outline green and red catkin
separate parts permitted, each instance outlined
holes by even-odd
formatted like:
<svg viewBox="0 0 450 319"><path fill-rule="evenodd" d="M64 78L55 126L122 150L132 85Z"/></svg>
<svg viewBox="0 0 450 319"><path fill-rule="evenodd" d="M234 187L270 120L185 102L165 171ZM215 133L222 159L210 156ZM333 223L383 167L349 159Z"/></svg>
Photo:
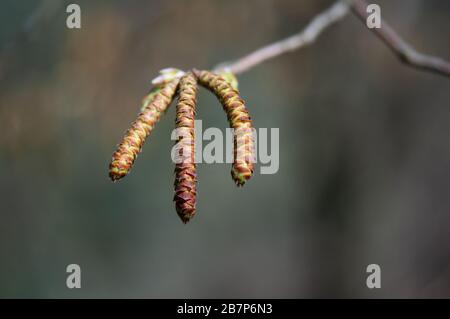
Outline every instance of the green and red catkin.
<svg viewBox="0 0 450 319"><path fill-rule="evenodd" d="M126 133L121 143L113 154L109 169L109 175L112 180L116 181L128 174L147 137L152 131L155 125L170 105L176 94L178 93L178 100L176 110L176 126L178 139L175 148L175 164L174 200L177 213L185 224L192 219L196 212L197 178L195 159L195 129L194 124L196 111L197 83L212 91L220 101L227 116L230 126L234 131L234 160L231 173L233 179L238 186L242 186L253 174L254 152L253 130L251 119L243 101L239 96L236 76L227 70L218 71L219 75L209 71L201 71L195 70L185 73L178 69L168 68L160 71L160 75L152 81L154 88L143 100L141 112Z"/></svg>
<svg viewBox="0 0 450 319"><path fill-rule="evenodd" d="M116 181L122 178L128 174L147 137L151 132L158 121L170 105L176 92L179 81L177 78L159 87L158 87L147 96L143 101L143 108L137 118L133 123L130 129L128 129L122 141L115 152L113 153L111 162L109 168L109 175L112 180Z"/></svg>
<svg viewBox="0 0 450 319"><path fill-rule="evenodd" d="M190 71L181 78L179 86L179 96L176 108L176 126L178 139L176 143L177 161L175 168L175 181L174 185L175 189L174 200L177 213L183 222L186 223L195 215L196 210L197 180L195 158L195 133L194 124L196 109L197 79Z"/></svg>
<svg viewBox="0 0 450 319"><path fill-rule="evenodd" d="M238 92L227 79L219 75L209 71L205 71L193 70L200 84L214 93L220 101L227 116L230 126L234 131L234 160L231 173L233 179L238 186L242 186L253 174L254 151L253 140L253 129L251 119L245 106L244 102L240 97Z"/></svg>

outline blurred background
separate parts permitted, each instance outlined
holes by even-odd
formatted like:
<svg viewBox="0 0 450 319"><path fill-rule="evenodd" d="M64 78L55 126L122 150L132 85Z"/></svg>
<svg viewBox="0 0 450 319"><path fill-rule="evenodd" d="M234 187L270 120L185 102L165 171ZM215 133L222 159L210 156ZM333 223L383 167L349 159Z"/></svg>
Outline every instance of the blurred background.
<svg viewBox="0 0 450 319"><path fill-rule="evenodd" d="M94 1L78 0L82 13L82 29L66 28L66 6L72 2L55 0L0 1L0 193L2 198L0 232L0 297L59 298L335 298L450 297L450 83L447 78L406 67L352 14L326 31L313 46L274 59L239 76L241 93L257 128L280 128L280 169L276 175L260 175L257 164L255 176L240 190L232 183L229 164L198 165L199 176L197 214L190 224L182 225L173 205L173 166L170 157L175 110L173 106L149 138L129 177L113 185L107 175L111 154L140 109L140 101L161 68L210 68L220 62L233 60L261 46L297 32L334 1L290 0ZM379 1L383 18L420 51L450 59L450 2L438 0ZM201 89L197 117L203 120L203 127L228 127L222 108L211 94ZM81 265L82 289L66 288L66 266L73 263ZM366 265L374 263L381 265L381 289L366 288Z"/></svg>

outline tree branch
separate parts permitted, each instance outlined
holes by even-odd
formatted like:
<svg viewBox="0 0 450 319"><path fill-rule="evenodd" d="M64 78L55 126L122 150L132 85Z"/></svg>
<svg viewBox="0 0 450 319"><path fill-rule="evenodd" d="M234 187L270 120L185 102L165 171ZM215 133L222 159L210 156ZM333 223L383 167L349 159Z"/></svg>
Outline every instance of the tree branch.
<svg viewBox="0 0 450 319"><path fill-rule="evenodd" d="M286 53L299 49L313 43L324 30L340 20L351 10L365 25L369 14L367 12L367 4L365 0L339 0L333 5L315 17L302 31L287 38L273 43L263 47L231 63L223 63L215 67L214 70L227 69L236 75L245 72L266 61L274 58ZM450 76L450 63L441 58L427 55L418 52L398 35L383 19L382 21L382 27L371 29L399 58L403 62L412 67L446 76Z"/></svg>
<svg viewBox="0 0 450 319"><path fill-rule="evenodd" d="M313 43L316 39L325 29L343 18L349 11L349 7L347 3L343 1L337 1L336 3L315 17L302 31L287 38L268 45L261 48L237 60L230 64L225 63L217 66L215 69L223 69L225 68L235 74L239 74L247 71L263 62L276 57L285 53L293 51Z"/></svg>
<svg viewBox="0 0 450 319"><path fill-rule="evenodd" d="M450 63L441 58L427 55L418 52L398 35L390 26L390 25L383 20L382 19L381 28L369 29L378 36L398 57L402 62L415 68L416 68L436 73L446 76L450 76ZM367 3L363 0L353 0L352 5L352 11L365 25L368 17L367 8Z"/></svg>

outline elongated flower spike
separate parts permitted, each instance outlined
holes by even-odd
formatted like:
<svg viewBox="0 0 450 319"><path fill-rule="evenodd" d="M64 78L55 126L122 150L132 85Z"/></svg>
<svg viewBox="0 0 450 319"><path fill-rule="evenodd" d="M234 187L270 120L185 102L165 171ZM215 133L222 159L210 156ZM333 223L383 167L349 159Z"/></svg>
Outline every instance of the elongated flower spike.
<svg viewBox="0 0 450 319"><path fill-rule="evenodd" d="M113 153L111 162L109 168L109 175L113 182L122 178L128 174L148 135L149 135L160 118L170 105L178 87L179 79L174 77L170 81L167 79L154 89L148 96L143 99L143 105L141 112L133 123L130 129L128 129L122 141L115 152Z"/></svg>
<svg viewBox="0 0 450 319"><path fill-rule="evenodd" d="M176 143L176 152L175 181L174 185L175 189L174 200L177 212L182 221L186 224L195 214L196 210L197 180L195 158L195 137L194 122L196 110L197 80L195 76L190 71L181 78L179 88L179 96L176 111L176 126L178 139Z"/></svg>
<svg viewBox="0 0 450 319"><path fill-rule="evenodd" d="M193 71L197 78L199 83L206 88L214 93L220 101L227 116L230 125L234 130L234 160L231 173L233 179L238 186L243 186L246 181L252 176L253 172L254 153L253 140L253 135L251 119L245 106L244 102L239 96L237 89L233 88L232 84L223 77L210 71L203 71L195 70ZM237 87L237 80L234 85Z"/></svg>

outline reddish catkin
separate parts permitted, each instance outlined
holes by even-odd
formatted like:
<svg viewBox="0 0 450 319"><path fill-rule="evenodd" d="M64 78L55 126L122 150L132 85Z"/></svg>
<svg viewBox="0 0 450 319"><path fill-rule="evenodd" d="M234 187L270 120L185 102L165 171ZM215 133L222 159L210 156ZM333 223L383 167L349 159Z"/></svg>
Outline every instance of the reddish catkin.
<svg viewBox="0 0 450 319"><path fill-rule="evenodd" d="M254 149L253 144L253 130L251 120L243 100L239 96L239 94L225 78L209 71L205 71L193 70L200 84L215 94L220 101L227 116L230 125L234 130L234 160L231 173L233 179L238 186L242 186L253 174Z"/></svg>
<svg viewBox="0 0 450 319"><path fill-rule="evenodd" d="M112 156L112 160L109 167L109 175L112 180L116 181L127 175L131 168L147 137L151 132L163 113L165 112L170 105L178 87L179 80L175 79L169 82L155 92L150 93L148 97L143 99L144 107L141 112L126 133L122 141Z"/></svg>
<svg viewBox="0 0 450 319"><path fill-rule="evenodd" d="M179 88L179 97L176 109L176 126L178 139L176 143L176 152L175 181L174 185L175 189L174 200L177 212L182 221L186 223L195 215L196 209L196 198L197 192L196 188L197 180L195 158L195 135L194 124L196 104L197 86L197 80L193 74L189 72L181 78Z"/></svg>

